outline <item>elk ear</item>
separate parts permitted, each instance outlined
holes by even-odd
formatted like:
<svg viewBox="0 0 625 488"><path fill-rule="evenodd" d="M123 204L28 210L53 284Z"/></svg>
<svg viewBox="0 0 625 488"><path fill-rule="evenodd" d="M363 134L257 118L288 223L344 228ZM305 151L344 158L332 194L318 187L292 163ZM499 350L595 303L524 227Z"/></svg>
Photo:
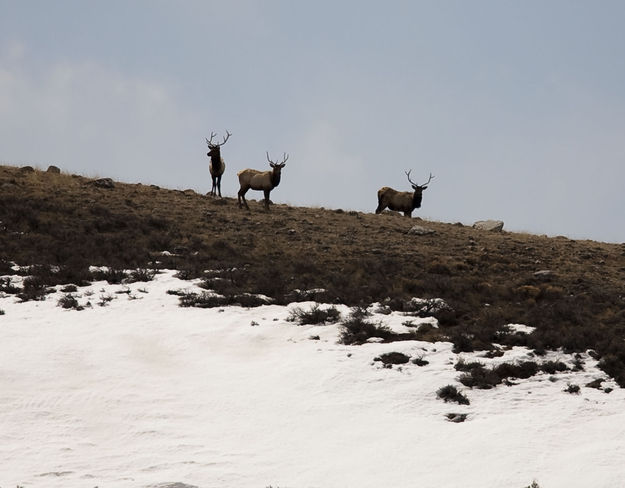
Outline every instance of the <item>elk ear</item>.
<svg viewBox="0 0 625 488"><path fill-rule="evenodd" d="M426 185L424 186L419 187L422 189L420 190L424 190L428 188L428 186Z"/></svg>
<svg viewBox="0 0 625 488"><path fill-rule="evenodd" d="M275 168L276 166L276 164L272 162L270 162L270 167Z"/></svg>

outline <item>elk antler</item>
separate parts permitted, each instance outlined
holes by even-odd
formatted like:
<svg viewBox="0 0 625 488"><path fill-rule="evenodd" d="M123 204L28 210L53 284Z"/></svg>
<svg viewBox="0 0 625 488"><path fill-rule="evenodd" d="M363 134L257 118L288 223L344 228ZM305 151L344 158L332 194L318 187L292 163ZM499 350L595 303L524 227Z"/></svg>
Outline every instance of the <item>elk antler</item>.
<svg viewBox="0 0 625 488"><path fill-rule="evenodd" d="M285 164L289 157L290 156L286 153L283 153L283 159L280 163L276 163L271 160L267 150L266 155L267 153L267 159L271 165L274 165L278 164L283 165Z"/></svg>
<svg viewBox="0 0 625 488"><path fill-rule="evenodd" d="M211 132L211 136L210 140L206 138L207 143L210 148L219 147L226 143L230 136L231 136L231 132L230 134L226 129L226 135L223 140L222 143L214 143L212 142L213 138L217 135L215 134L217 133Z"/></svg>
<svg viewBox="0 0 625 488"><path fill-rule="evenodd" d="M410 183L414 186L420 187L422 188L428 185L430 181L435 177L430 173L428 181L422 185L419 185L411 180L410 177L411 170L408 170L410 171L405 172L407 176Z"/></svg>
<svg viewBox="0 0 625 488"><path fill-rule="evenodd" d="M405 171L405 175L406 174L409 181L412 185L417 186L419 186L411 180L410 176L411 170L407 171Z"/></svg>
<svg viewBox="0 0 625 488"><path fill-rule="evenodd" d="M209 146L209 148L215 147L215 144L212 143L213 138L217 135L215 134L217 133L211 132L211 136L210 140L207 138L205 138L208 146Z"/></svg>
<svg viewBox="0 0 625 488"><path fill-rule="evenodd" d="M430 173L428 181L422 185L419 185L422 187L427 186L431 180L432 180L434 176Z"/></svg>

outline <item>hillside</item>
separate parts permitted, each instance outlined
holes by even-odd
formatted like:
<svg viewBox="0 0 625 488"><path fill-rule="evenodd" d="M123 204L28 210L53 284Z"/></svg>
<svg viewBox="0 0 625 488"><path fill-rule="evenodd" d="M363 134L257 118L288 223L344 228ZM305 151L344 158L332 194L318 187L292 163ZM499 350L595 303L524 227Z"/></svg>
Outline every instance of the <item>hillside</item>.
<svg viewBox="0 0 625 488"><path fill-rule="evenodd" d="M444 336L452 341L456 350L492 349L499 345L526 345L540 354L547 350L562 348L568 352L595 351L600 367L625 387L625 246L515 233L488 233L461 225L409 219L390 213L380 215L274 204L267 214L260 203L250 201L251 212L240 210L234 198L213 199L190 190L180 191L139 184L99 185L96 180L79 176L0 166L0 275L5 274L10 262L26 265L45 265L28 271L45 284L90 282L89 265L144 269L156 267L178 269L185 278L206 277L204 270L222 270L219 280L206 281L209 286L235 301L245 292L262 293L283 304L298 298L294 290L324 289L312 298L351 306L383 301L391 310L403 310L411 297L442 298L450 307L434 312L442 329L422 333L433 341ZM506 332L505 324L521 323L536 327L534 334L523 336ZM435 231L432 235L411 235L407 232L417 223ZM48 265L61 267L52 273ZM278 188L272 198L280 199Z"/></svg>

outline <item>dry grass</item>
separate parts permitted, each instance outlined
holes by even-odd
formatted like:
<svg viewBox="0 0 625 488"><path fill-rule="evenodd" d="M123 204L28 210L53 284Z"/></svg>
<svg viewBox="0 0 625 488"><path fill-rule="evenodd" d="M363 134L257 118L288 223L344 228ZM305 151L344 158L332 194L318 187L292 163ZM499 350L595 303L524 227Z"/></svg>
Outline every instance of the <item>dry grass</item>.
<svg viewBox="0 0 625 488"><path fill-rule="evenodd" d="M39 293L42 285L83 282L89 278L88 265L106 265L116 269L177 268L184 277L205 277L203 270L220 270L219 293L263 293L285 304L296 290L323 289L323 301L360 305L390 298L389 304L398 310L410 297L443 298L452 308L434 313L443 329L429 332L429 338L452 337L462 350L490 348L492 343L528 345L538 352L560 347L572 352L594 349L603 360L604 369L625 387L625 245L620 245L505 232L497 234L439 222L426 222L437 233L426 236L408 236L407 231L420 220L389 214L380 215L274 205L265 213L260 202L250 201L251 212L239 210L234 199L215 199L189 191L168 190L146 185L116 183L114 189L98 188L90 178L0 166L0 271L5 272L8 263L58 265L62 271L48 275L32 290ZM530 324L538 329L529 336L507 333L503 326L510 322ZM534 275L540 270L551 270L552 274Z"/></svg>

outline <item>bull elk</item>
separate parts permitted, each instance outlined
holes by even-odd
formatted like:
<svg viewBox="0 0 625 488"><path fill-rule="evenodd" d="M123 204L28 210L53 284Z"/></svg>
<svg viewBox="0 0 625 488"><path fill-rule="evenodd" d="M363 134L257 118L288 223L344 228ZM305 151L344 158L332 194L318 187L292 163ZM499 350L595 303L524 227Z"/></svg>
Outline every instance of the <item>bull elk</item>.
<svg viewBox="0 0 625 488"><path fill-rule="evenodd" d="M416 208L420 208L422 200L422 193L427 187L433 177L431 173L427 182L422 185L418 185L410 179L410 171L405 172L413 188L414 192L400 192L388 187L382 187L378 192L378 205L375 211L376 215L380 213L387 207L391 210L396 211L403 212L405 217L411 217L412 211Z"/></svg>
<svg viewBox="0 0 625 488"><path fill-rule="evenodd" d="M209 150L207 155L210 159L209 168L212 180L212 187L210 192L210 196L214 196L218 193L221 198L221 179L225 169L225 163L220 154L220 147L225 144L231 135L227 130L226 135L221 143L213 143L213 138L217 135L212 131L210 141L207 137L206 140Z"/></svg>
<svg viewBox="0 0 625 488"><path fill-rule="evenodd" d="M276 163L271 160L267 151L267 159L272 169L268 171L261 171L253 169L245 169L237 173L240 184L240 189L238 193L238 202L240 209L242 206L242 201L248 211L249 207L245 198L245 194L249 189L256 190L262 190L264 193L264 205L266 210L269 210L269 206L270 202L269 198L271 190L279 185L281 178L281 171L289 157L285 152L283 156L283 159L280 163Z"/></svg>

